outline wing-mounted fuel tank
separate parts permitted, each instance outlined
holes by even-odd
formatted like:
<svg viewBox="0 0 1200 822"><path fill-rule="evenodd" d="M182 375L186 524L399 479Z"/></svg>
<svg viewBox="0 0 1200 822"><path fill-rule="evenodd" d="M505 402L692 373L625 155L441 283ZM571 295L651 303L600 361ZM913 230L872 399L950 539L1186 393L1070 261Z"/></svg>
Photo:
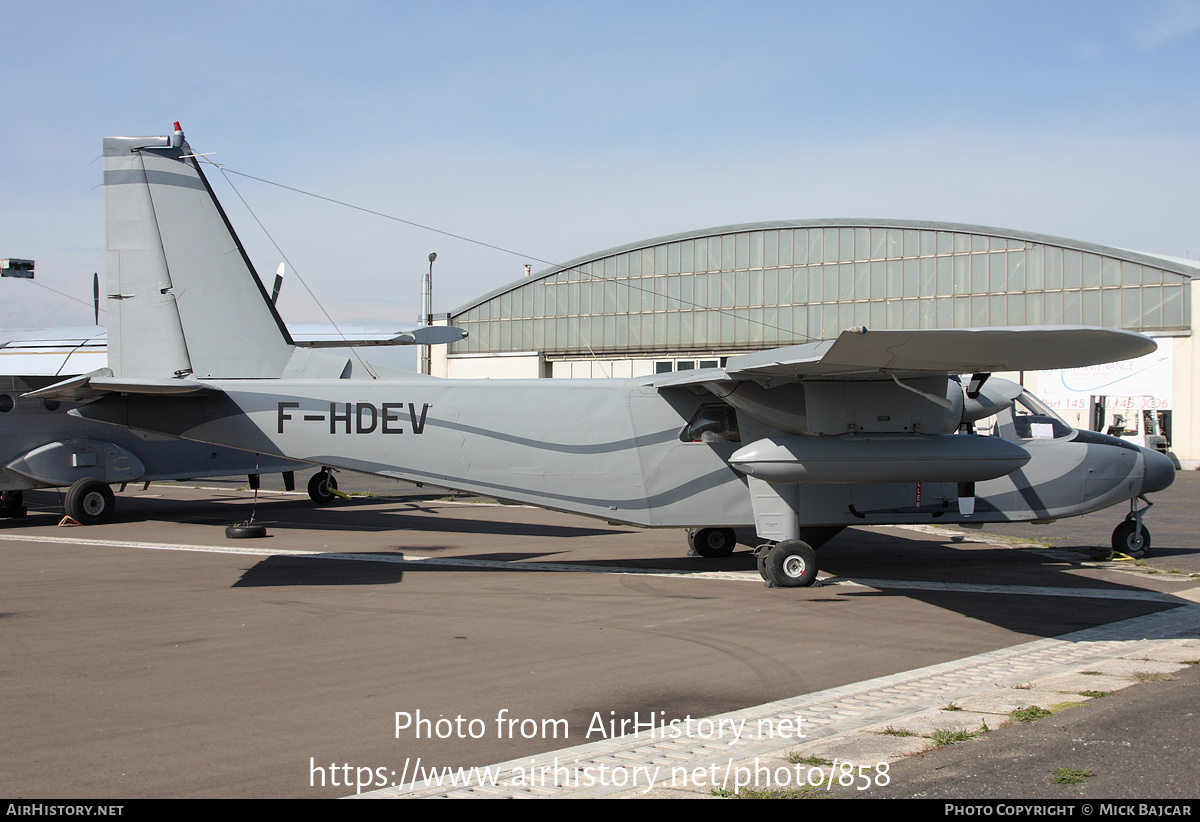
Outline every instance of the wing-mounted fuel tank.
<svg viewBox="0 0 1200 822"><path fill-rule="evenodd" d="M47 443L8 463L4 467L39 484L52 487L69 486L81 478L93 478L108 483L133 482L145 474L145 467L139 459L127 450L113 443L88 439L72 439Z"/></svg>
<svg viewBox="0 0 1200 822"><path fill-rule="evenodd" d="M761 439L734 452L729 461L735 469L768 482L791 484L931 482L979 482L1006 475L1024 466L1031 455L1017 444L999 438L967 435L845 434L832 436L788 435Z"/></svg>

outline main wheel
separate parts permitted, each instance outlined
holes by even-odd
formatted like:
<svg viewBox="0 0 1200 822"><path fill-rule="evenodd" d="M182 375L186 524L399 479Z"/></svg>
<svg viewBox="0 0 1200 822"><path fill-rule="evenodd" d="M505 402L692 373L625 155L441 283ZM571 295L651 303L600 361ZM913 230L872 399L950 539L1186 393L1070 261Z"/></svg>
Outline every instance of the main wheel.
<svg viewBox="0 0 1200 822"><path fill-rule="evenodd" d="M816 581L818 570L816 552L805 543L799 540L785 540L772 547L762 562L761 570L766 581L775 587L809 587Z"/></svg>
<svg viewBox="0 0 1200 822"><path fill-rule="evenodd" d="M115 507L115 496L110 486L99 479L87 478L78 480L68 488L65 500L65 509L67 514L84 525L104 524L111 520Z"/></svg>
<svg viewBox="0 0 1200 822"><path fill-rule="evenodd" d="M688 536L689 546L693 551L703 557L710 558L728 557L735 549L737 544L735 532L729 528L703 528L695 531L691 531Z"/></svg>
<svg viewBox="0 0 1200 822"><path fill-rule="evenodd" d="M337 496L329 491L338 487L336 480L331 471L323 470L312 476L308 484L307 491L313 502L318 505L324 505L332 503Z"/></svg>
<svg viewBox="0 0 1200 822"><path fill-rule="evenodd" d="M1151 543L1150 533L1146 527L1142 527L1139 535L1136 520L1129 519L1122 522L1115 528L1112 537L1112 547L1114 551L1125 554L1136 559L1142 558L1148 553Z"/></svg>

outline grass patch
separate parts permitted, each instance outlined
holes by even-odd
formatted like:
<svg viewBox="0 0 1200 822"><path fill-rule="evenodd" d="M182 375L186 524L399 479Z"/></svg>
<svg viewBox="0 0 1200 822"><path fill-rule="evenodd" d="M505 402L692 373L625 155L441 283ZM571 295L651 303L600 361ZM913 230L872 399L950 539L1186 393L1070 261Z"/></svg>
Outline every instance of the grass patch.
<svg viewBox="0 0 1200 822"><path fill-rule="evenodd" d="M930 737L933 742L939 747L967 741L988 732L989 728L984 723L979 730L971 730L963 728L949 729L941 729L934 731Z"/></svg>
<svg viewBox="0 0 1200 822"><path fill-rule="evenodd" d="M1176 680L1178 677L1173 674L1153 672L1135 672L1133 676L1140 682L1155 682Z"/></svg>
<svg viewBox="0 0 1200 822"><path fill-rule="evenodd" d="M918 735L914 732L895 728L893 726L889 726L881 732L881 734L899 737L913 737Z"/></svg>
<svg viewBox="0 0 1200 822"><path fill-rule="evenodd" d="M1036 706L1030 706L1025 708L1017 709L1008 714L1014 721L1023 722L1033 722L1051 715L1052 711Z"/></svg>
<svg viewBox="0 0 1200 822"><path fill-rule="evenodd" d="M1109 696L1113 692L1099 691L1092 690L1094 691L1086 691L1080 692L1080 695L1091 698L1101 698Z"/></svg>
<svg viewBox="0 0 1200 822"><path fill-rule="evenodd" d="M793 751L788 751L785 756L786 760L789 764L803 764L815 767L829 767L833 765L833 761L817 756L801 756L797 753Z"/></svg>
<svg viewBox="0 0 1200 822"><path fill-rule="evenodd" d="M961 711L964 709L952 702L945 706L940 710L947 711Z"/></svg>
<svg viewBox="0 0 1200 822"><path fill-rule="evenodd" d="M1099 676L1104 675L1103 672L1095 671L1085 671L1081 672L1082 675Z"/></svg>
<svg viewBox="0 0 1200 822"><path fill-rule="evenodd" d="M1056 768L1051 771L1051 784L1057 784L1076 785L1084 783L1087 778L1093 776L1092 771L1085 771L1066 768Z"/></svg>

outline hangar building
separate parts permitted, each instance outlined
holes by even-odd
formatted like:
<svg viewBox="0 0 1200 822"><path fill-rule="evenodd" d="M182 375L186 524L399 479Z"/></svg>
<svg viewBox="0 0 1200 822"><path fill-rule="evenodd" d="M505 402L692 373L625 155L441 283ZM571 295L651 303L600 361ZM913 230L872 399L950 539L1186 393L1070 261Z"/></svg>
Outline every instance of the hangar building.
<svg viewBox="0 0 1200 822"><path fill-rule="evenodd" d="M1037 325L1096 325L1136 330L1158 339L1159 351L1149 357L1111 367L1013 375L1079 427L1108 428L1120 414L1128 431L1156 419L1185 468L1200 466L1200 412L1191 396L1200 365L1193 351L1192 280L1200 274L1200 262L1173 259L1021 231L938 222L836 219L755 223L695 231L633 243L586 256L521 279L471 301L444 319L470 332L466 341L434 351L433 374L450 377L627 377L721 365L728 355L834 337L845 328L904 329Z"/></svg>

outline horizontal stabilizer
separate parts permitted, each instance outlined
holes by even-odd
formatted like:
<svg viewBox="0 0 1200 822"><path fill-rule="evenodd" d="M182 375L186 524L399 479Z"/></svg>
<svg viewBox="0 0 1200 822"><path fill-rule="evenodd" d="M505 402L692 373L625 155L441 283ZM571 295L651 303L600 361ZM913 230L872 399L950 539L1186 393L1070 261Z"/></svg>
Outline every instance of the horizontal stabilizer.
<svg viewBox="0 0 1200 822"><path fill-rule="evenodd" d="M67 379L41 389L25 393L24 397L76 402L86 402L113 393L155 396L183 396L210 393L216 390L194 380L114 377L107 368L100 371Z"/></svg>
<svg viewBox="0 0 1200 822"><path fill-rule="evenodd" d="M317 348L329 348L406 345L441 345L460 341L468 336L468 332L460 328L447 326L425 326L403 331L396 330L352 328L334 329L322 325L318 330L308 330L308 326L295 326L291 328L295 344L300 347Z"/></svg>

